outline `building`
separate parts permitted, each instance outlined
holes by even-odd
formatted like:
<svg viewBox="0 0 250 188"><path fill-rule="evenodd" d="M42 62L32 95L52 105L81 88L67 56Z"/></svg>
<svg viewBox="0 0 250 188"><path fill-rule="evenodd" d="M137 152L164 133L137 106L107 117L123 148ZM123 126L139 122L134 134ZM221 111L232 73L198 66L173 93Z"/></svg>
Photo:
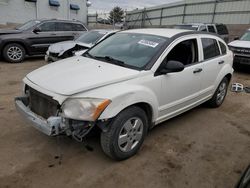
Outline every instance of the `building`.
<svg viewBox="0 0 250 188"><path fill-rule="evenodd" d="M34 19L50 18L65 19L75 19L81 21L86 24L87 20L87 0L0 0L0 24L13 23L23 23L29 20Z"/></svg>

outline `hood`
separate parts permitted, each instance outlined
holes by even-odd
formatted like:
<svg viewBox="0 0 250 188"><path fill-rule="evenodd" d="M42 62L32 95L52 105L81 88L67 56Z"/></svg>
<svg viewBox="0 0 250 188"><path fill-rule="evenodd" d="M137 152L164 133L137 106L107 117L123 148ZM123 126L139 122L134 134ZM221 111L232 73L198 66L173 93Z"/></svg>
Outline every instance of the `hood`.
<svg viewBox="0 0 250 188"><path fill-rule="evenodd" d="M232 47L248 48L250 48L250 41L246 41L237 40L230 42L228 45Z"/></svg>
<svg viewBox="0 0 250 188"><path fill-rule="evenodd" d="M77 45L88 48L92 47L91 46L90 44L87 44L76 41L63 41L65 42L61 42L50 45L49 50L49 52L55 53L59 53L59 55L62 55L64 52L73 48Z"/></svg>
<svg viewBox="0 0 250 188"><path fill-rule="evenodd" d="M84 57L76 57L65 59L42 67L28 74L26 77L28 79L36 85L40 87L60 95L71 95L93 89L107 85L112 84L134 78L139 75L140 71L135 70L123 67L100 61Z"/></svg>
<svg viewBox="0 0 250 188"><path fill-rule="evenodd" d="M13 34L20 33L23 31L13 29L9 30L11 29L7 30L9 29L5 30L7 29L0 29L0 35L6 35L4 34L8 35L6 34Z"/></svg>

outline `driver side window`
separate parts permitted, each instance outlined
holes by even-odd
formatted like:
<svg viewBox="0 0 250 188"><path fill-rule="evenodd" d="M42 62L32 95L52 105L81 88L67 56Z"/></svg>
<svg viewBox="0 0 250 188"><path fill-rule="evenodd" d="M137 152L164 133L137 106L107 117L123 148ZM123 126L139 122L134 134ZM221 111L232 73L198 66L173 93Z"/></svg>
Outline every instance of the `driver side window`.
<svg viewBox="0 0 250 188"><path fill-rule="evenodd" d="M166 61L178 61L184 64L184 66L187 66L198 62L198 48L197 39L190 39L181 42L174 47L169 53L166 58Z"/></svg>

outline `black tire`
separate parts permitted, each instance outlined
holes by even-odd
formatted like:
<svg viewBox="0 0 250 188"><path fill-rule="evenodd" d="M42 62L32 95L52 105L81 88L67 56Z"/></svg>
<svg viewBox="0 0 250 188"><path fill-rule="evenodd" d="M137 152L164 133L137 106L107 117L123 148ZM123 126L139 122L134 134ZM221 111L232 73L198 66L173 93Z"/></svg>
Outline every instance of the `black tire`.
<svg viewBox="0 0 250 188"><path fill-rule="evenodd" d="M224 101L227 94L227 93L229 82L228 78L224 77L222 81L220 83L213 96L207 103L210 107L215 108L219 107L220 106L221 106ZM219 92L221 92L220 89L225 83L225 90L223 94L223 97L220 101L219 98Z"/></svg>
<svg viewBox="0 0 250 188"><path fill-rule="evenodd" d="M4 47L3 52L3 56L6 61L10 63L19 63L23 61L25 57L26 53L26 52L23 46L19 44L15 43L11 43L9 44L8 44ZM13 54L15 50L16 54ZM13 52L12 54L10 53Z"/></svg>
<svg viewBox="0 0 250 188"><path fill-rule="evenodd" d="M101 135L101 145L104 152L106 154L110 157L116 160L124 160L129 158L137 153L141 146L147 133L148 127L148 120L145 111L138 107L134 106L133 106L124 110L117 115L108 126L109 126L109 130L106 132L102 132ZM127 146L124 145L124 149L125 148L129 147L129 142L134 144L131 146L131 150L127 151L123 151L121 148L123 145L118 144L118 139L126 128L125 123L129 123L133 122L133 118L135 118L137 122L139 121L141 125L142 129L140 133L142 135L139 141L133 140L132 142L132 137L134 137L128 134L133 134L133 133L134 129L131 133L129 132L121 136L127 135L126 137L129 141L125 143ZM137 144L134 146L135 142Z"/></svg>

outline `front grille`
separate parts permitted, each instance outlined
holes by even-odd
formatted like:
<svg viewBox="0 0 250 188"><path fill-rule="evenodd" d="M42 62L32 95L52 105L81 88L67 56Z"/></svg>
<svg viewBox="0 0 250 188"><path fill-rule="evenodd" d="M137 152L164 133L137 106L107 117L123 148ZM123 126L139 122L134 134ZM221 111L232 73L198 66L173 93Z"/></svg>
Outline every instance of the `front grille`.
<svg viewBox="0 0 250 188"><path fill-rule="evenodd" d="M237 56L237 54L234 58L234 63L241 64L243 64L250 65L250 57Z"/></svg>
<svg viewBox="0 0 250 188"><path fill-rule="evenodd" d="M231 48L232 50L235 54L250 55L250 49L248 48L233 47Z"/></svg>
<svg viewBox="0 0 250 188"><path fill-rule="evenodd" d="M52 99L52 97L45 95L29 87L28 89L29 97L29 106L32 112L46 119L47 119L51 116L56 116L59 108L59 103L56 101Z"/></svg>

